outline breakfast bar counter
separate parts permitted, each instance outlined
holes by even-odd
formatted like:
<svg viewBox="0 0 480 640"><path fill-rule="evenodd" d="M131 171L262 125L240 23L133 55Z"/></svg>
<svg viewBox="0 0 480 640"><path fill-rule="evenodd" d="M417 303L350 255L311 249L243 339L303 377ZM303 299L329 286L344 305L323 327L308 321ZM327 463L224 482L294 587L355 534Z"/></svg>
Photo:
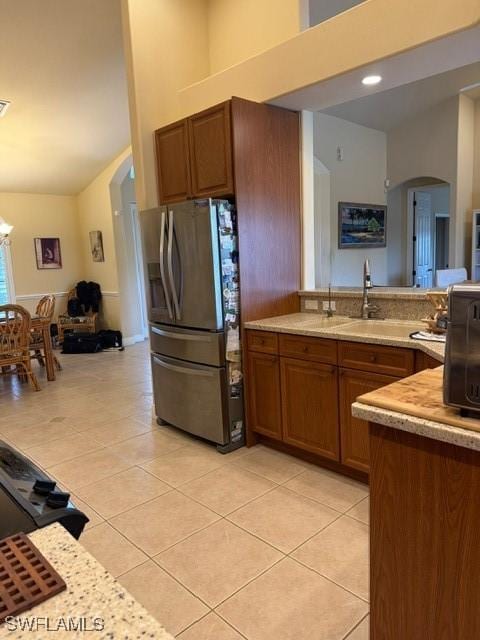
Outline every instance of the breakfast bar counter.
<svg viewBox="0 0 480 640"><path fill-rule="evenodd" d="M424 371L363 395L352 406L353 416L369 421L370 467L371 573L371 640L423 640L427 639L466 640L480 637L480 618L478 604L480 589L480 507L480 420L461 417L459 411L443 405L443 383L442 368Z"/></svg>
<svg viewBox="0 0 480 640"><path fill-rule="evenodd" d="M58 638L91 637L100 640L147 640L175 640L80 544L58 523L30 533L29 538L65 581L67 589L30 610L22 613L0 626L0 639L25 640L44 639L48 637Z"/></svg>

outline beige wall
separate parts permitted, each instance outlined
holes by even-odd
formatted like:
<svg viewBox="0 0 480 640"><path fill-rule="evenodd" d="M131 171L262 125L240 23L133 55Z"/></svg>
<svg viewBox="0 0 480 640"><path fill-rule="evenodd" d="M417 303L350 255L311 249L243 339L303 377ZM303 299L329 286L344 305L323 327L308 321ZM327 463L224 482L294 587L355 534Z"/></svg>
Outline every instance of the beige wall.
<svg viewBox="0 0 480 640"><path fill-rule="evenodd" d="M110 184L122 163L132 155L129 147L102 171L77 197L80 241L80 248L83 266L82 277L100 284L104 297L102 303L102 324L113 329L121 329L121 317L119 301L119 283L113 226L112 208L110 192ZM93 230L102 230L105 262L93 262L90 251L89 232Z"/></svg>
<svg viewBox="0 0 480 640"><path fill-rule="evenodd" d="M475 120L474 147L474 164L473 187L473 208L480 209L480 97L475 102L475 110L474 114Z"/></svg>
<svg viewBox="0 0 480 640"><path fill-rule="evenodd" d="M178 93L180 89L206 77L209 72L207 13L207 0L122 0L122 14L129 92L130 115L132 126L132 143L136 173L136 188L137 200L140 210L157 205L156 180L154 158L153 133L155 129L182 116ZM191 111L187 105L184 111Z"/></svg>
<svg viewBox="0 0 480 640"><path fill-rule="evenodd" d="M387 249L338 249L338 201L378 204L385 204L384 182L386 175L386 133L362 126L330 115L317 113L314 118L314 154L330 173L330 204L328 212L322 208L318 211L319 201L316 197L317 208L315 220L315 228L318 239L316 245L320 250L320 255L316 257L316 286L325 286L330 282L336 286L360 286L362 282L363 264L366 257L370 259L372 270L372 278L376 284L387 284ZM325 253L329 253L330 276L320 269L325 263ZM337 146L343 149L343 160L337 160ZM330 233L324 234L329 227Z"/></svg>
<svg viewBox="0 0 480 640"><path fill-rule="evenodd" d="M457 162L455 223L455 266L466 266L470 271L471 253L471 238L473 193L474 159L475 117L475 106L473 100L463 94L459 96L458 111Z"/></svg>
<svg viewBox="0 0 480 640"><path fill-rule="evenodd" d="M406 2L402 0L369 0L337 16L301 33L256 56L184 89L180 94L180 111L193 113L235 95L262 102L340 75L363 66L439 39L447 35L476 25L480 20L480 6L477 0L464 0L460 3L455 3L450 0L423 0L419 2ZM355 33L355 46L348 46L352 38Z"/></svg>
<svg viewBox="0 0 480 640"><path fill-rule="evenodd" d="M457 150L459 99L455 96L441 103L412 119L406 121L388 133L387 152L387 174L392 190L407 181L418 178L435 178L450 184L450 209L451 213L450 238L450 266L464 266L465 259L462 251L457 255L456 238L458 234L455 222L457 191ZM402 208L407 204L403 197ZM432 182L423 180L422 184Z"/></svg>
<svg viewBox="0 0 480 640"><path fill-rule="evenodd" d="M230 0L208 0L208 33L210 73L213 74L239 63L268 49L296 35L300 30L300 0Z"/></svg>
<svg viewBox="0 0 480 640"><path fill-rule="evenodd" d="M30 310L34 310L39 298L46 293L57 293L57 312L62 311L65 306L65 293L82 277L82 254L79 243L79 229L75 196L68 196L16 193L0 193L0 215L15 227L11 235L11 252L15 290L18 303L26 307ZM62 269L37 270L34 246L34 237L60 237Z"/></svg>

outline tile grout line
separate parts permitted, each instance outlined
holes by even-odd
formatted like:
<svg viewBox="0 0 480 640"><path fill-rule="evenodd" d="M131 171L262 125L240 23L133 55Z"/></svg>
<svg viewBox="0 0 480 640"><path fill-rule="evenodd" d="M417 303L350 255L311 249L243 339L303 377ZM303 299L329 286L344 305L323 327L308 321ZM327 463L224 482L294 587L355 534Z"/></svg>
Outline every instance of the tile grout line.
<svg viewBox="0 0 480 640"><path fill-rule="evenodd" d="M351 629L349 630L347 634L342 640L348 640L348 639L351 635L366 619L370 614L370 612L369 612Z"/></svg>

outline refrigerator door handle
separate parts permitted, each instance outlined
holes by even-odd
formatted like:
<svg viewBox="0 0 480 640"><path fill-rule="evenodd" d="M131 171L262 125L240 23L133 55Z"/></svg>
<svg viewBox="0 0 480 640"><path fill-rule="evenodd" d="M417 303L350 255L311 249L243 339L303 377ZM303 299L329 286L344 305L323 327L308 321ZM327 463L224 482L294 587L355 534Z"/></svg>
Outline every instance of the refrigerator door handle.
<svg viewBox="0 0 480 640"><path fill-rule="evenodd" d="M165 210L162 210L161 215L160 243L159 249L160 271L161 281L165 297L166 304L168 313L170 319L174 318L169 294L165 275L164 256L165 232L166 218L166 214Z"/></svg>
<svg viewBox="0 0 480 640"><path fill-rule="evenodd" d="M164 361L157 356L153 356L153 361L158 365L168 370L184 374L196 376L209 377L214 377L215 373L209 371L191 368L189 368L171 364Z"/></svg>
<svg viewBox="0 0 480 640"><path fill-rule="evenodd" d="M212 343L212 336L195 335L191 335L183 333L176 333L157 328L152 326L151 331L157 335L169 338L184 341L201 342Z"/></svg>
<svg viewBox="0 0 480 640"><path fill-rule="evenodd" d="M173 222L173 210L169 210L168 238L168 248L167 252L168 260L168 271L174 306L177 321L181 319L180 307L179 303L178 294L176 290L173 268L172 251L173 253L173 229L174 231Z"/></svg>

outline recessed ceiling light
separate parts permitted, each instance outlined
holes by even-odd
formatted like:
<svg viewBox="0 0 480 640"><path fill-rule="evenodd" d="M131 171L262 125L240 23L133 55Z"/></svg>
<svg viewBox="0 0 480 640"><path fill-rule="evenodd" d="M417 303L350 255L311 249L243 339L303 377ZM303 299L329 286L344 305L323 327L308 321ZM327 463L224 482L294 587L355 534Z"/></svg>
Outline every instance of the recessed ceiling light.
<svg viewBox="0 0 480 640"><path fill-rule="evenodd" d="M10 104L10 102L5 100L0 100L0 117L3 117L5 114Z"/></svg>
<svg viewBox="0 0 480 640"><path fill-rule="evenodd" d="M377 84L381 82L383 78L379 75L371 75L364 77L362 80L362 84L366 85L367 86L372 86Z"/></svg>

